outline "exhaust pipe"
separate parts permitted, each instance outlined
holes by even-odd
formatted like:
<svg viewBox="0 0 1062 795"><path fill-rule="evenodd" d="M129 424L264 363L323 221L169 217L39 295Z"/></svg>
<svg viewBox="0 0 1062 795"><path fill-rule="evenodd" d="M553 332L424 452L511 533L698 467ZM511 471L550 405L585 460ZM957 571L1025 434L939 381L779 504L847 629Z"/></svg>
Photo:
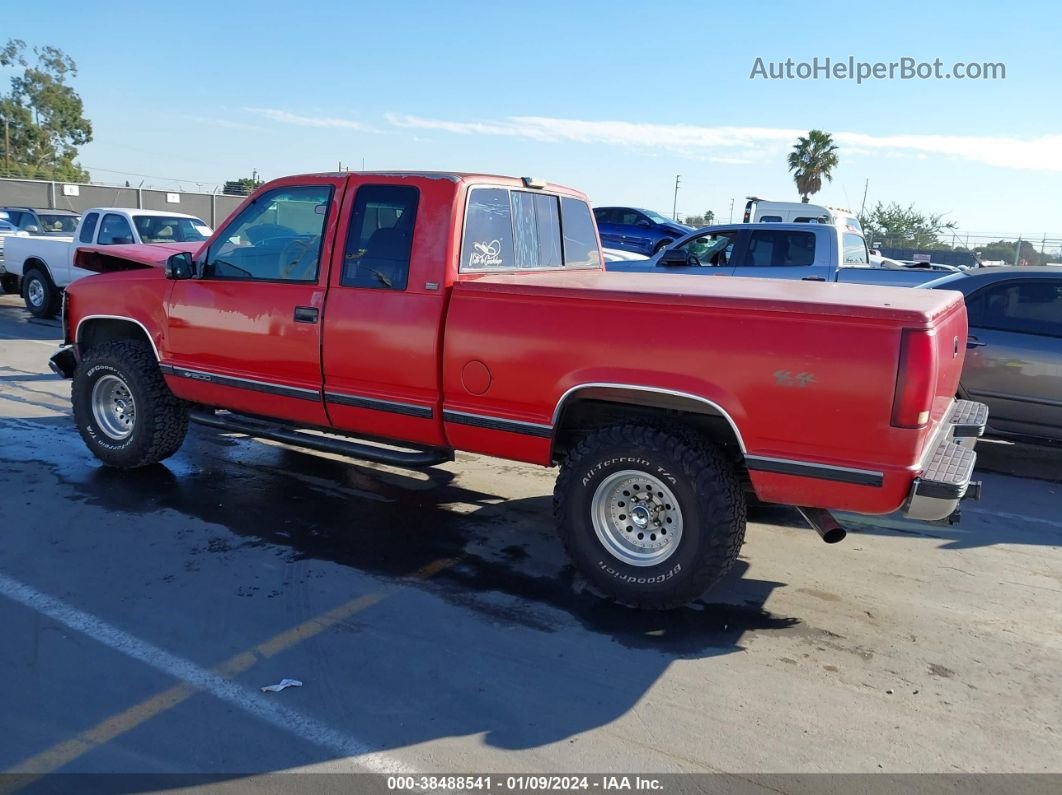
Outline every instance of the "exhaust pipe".
<svg viewBox="0 0 1062 795"><path fill-rule="evenodd" d="M838 543L846 537L847 533L827 510L818 508L798 507L797 509L804 518L819 535L825 543L830 544Z"/></svg>

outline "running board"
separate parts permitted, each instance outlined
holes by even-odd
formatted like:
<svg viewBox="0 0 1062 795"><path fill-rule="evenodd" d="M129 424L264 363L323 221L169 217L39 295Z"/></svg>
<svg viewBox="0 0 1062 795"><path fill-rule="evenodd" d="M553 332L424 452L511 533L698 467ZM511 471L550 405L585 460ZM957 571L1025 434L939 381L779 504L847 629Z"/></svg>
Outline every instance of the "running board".
<svg viewBox="0 0 1062 795"><path fill-rule="evenodd" d="M445 449L405 450L390 449L333 436L321 436L262 420L229 413L220 414L201 410L194 410L189 413L189 419L196 423L224 431L238 433L328 453L336 454L387 465L406 468L420 468L433 466L454 460L453 451Z"/></svg>

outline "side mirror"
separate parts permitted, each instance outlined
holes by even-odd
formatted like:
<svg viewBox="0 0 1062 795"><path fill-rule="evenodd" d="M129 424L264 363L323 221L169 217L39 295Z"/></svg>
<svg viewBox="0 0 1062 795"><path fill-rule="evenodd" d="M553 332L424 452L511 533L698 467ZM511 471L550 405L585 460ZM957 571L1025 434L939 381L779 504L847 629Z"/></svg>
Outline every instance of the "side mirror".
<svg viewBox="0 0 1062 795"><path fill-rule="evenodd" d="M176 280L183 280L195 277L195 264L190 252L181 252L173 255L168 258L165 265L165 274L166 278Z"/></svg>
<svg viewBox="0 0 1062 795"><path fill-rule="evenodd" d="M685 266L688 264L687 255L682 249L669 249L664 252L657 264L664 266Z"/></svg>
<svg viewBox="0 0 1062 795"><path fill-rule="evenodd" d="M38 234L40 230L37 225L29 224L23 230L30 234Z"/></svg>

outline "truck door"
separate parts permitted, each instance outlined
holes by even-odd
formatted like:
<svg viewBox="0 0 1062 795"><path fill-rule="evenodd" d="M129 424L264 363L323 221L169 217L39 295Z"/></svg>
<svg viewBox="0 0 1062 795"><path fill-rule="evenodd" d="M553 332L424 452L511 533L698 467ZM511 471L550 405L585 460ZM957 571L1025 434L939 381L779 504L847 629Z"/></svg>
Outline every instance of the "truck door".
<svg viewBox="0 0 1062 795"><path fill-rule="evenodd" d="M832 277L830 261L831 248L827 236L818 234L816 230L771 229L753 226L748 229L745 245L736 248L730 262L732 276L759 277L824 281Z"/></svg>
<svg viewBox="0 0 1062 795"><path fill-rule="evenodd" d="M446 306L445 264L451 247L451 214L456 186L449 180L420 180L415 184L401 177L380 177L358 184L353 177L343 207L333 258L323 333L324 398L332 425L345 431L428 446L445 446L441 413L440 370L443 320Z"/></svg>
<svg viewBox="0 0 1062 795"><path fill-rule="evenodd" d="M174 282L167 305L168 323L164 362L175 393L185 399L304 424L327 426L321 386L321 329L328 273L327 253L332 249L345 177L299 178L263 193L244 206L219 230L197 263L199 278Z"/></svg>

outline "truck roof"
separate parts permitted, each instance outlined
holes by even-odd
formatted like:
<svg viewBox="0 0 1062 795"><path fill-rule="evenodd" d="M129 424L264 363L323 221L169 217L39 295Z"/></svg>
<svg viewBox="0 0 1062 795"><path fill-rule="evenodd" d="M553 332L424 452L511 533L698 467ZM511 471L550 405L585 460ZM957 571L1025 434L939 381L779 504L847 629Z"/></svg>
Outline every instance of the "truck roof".
<svg viewBox="0 0 1062 795"><path fill-rule="evenodd" d="M303 177L325 177L338 178L363 175L368 176L399 177L447 180L456 183L502 184L511 187L529 187L526 181L533 178L486 174L477 172L378 170L376 171L359 171L323 172L281 177L282 182L294 182ZM536 185L551 191L585 199L585 194L573 188L534 178Z"/></svg>

